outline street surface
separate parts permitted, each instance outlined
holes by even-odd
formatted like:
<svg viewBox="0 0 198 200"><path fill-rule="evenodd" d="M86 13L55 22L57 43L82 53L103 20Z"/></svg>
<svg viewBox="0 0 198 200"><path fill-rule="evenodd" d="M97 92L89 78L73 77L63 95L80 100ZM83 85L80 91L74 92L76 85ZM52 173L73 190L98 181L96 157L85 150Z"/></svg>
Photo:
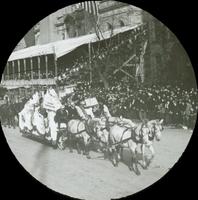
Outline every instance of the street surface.
<svg viewBox="0 0 198 200"><path fill-rule="evenodd" d="M129 156L128 152L124 150L124 163L119 163L119 167L113 167L112 163L108 160L105 160L102 154L90 151L91 159L87 159L85 156L77 154L77 152L69 153L68 148L63 151L59 150L60 149L55 150L48 146L28 138L22 137L18 128L14 129L3 127L4 133L11 149L17 159L28 172L38 180L49 188L72 197L83 199L98 200L108 200L112 198L121 198L135 193L147 187L155 182L168 172L171 167L176 163L184 151L189 141L192 134L188 130L165 128L161 142L154 141L154 146L156 154L153 162L147 170L144 170L139 166L141 173L139 177L133 171L129 171L127 164Z"/></svg>

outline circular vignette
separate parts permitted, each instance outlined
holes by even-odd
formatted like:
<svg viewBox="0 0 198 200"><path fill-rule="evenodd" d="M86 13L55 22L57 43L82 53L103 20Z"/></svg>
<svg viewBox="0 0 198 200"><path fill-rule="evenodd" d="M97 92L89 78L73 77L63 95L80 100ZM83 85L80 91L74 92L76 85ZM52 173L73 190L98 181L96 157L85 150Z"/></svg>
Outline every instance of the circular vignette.
<svg viewBox="0 0 198 200"><path fill-rule="evenodd" d="M180 46L181 44L179 43L178 46L176 46L176 49L178 48L178 51L181 51L182 53L186 54L185 50L183 48L182 46ZM155 50L152 49L152 50L150 49L151 52L153 50L153 51L158 51L158 52L154 52L154 53L159 53L160 51L159 47L155 47L159 49ZM174 34L173 34L170 32L170 33L173 36L174 40L178 40L175 38ZM34 145L34 144L37 145L37 143L34 142L34 143L31 142L32 145ZM111 30L112 26L107 26L107 28L110 28ZM184 56L184 57L187 57L187 61L189 59L187 55ZM155 59L159 61L160 58L158 57ZM158 22L156 22L157 24L160 26L162 25L160 23L158 24ZM156 169L158 169L158 166L157 165L153 167L156 167ZM104 26L104 30L106 28L106 26ZM191 63L190 63L190 66L192 68ZM185 132L185 127L184 130L182 132ZM163 25L162 26L163 28L162 29L165 27ZM87 161L87 164L88 164L89 160ZM194 75L193 72L191 72L193 74L193 77ZM193 85L195 84L196 85L196 83L193 83ZM120 111L117 113L120 114ZM195 81L195 77L194 77L194 81ZM142 177L141 178L138 177L140 180ZM144 187L148 187L149 185ZM87 194L86 195L85 194L82 194L86 196ZM51 188L49 185L49 188ZM173 63L172 65L174 65ZM154 70L156 70L155 68ZM175 133L176 135L178 135ZM148 174L149 172L147 172ZM141 176L143 176L143 174ZM42 181L40 181L41 183ZM60 193L62 193L61 191ZM121 191L120 193L122 193ZM173 130L176 131L176 130ZM9 142L8 142L9 145ZM75 156L75 153L74 156ZM169 30L168 31L169 32ZM153 48L155 48L153 47ZM20 160L18 159L18 160ZM154 172L154 173L156 173ZM52 189L54 189L52 188ZM55 190L56 191L56 189ZM130 195L130 193L129 194ZM151 36L152 37L152 36ZM159 50L159 51L158 50ZM153 52L152 52L153 53ZM171 68L172 69L172 68ZM175 74L174 74L175 75ZM140 77L141 78L141 77ZM155 77L154 77L155 78ZM141 80L140 81L141 81ZM148 86L147 86L148 87ZM150 87L150 86L149 87ZM4 131L5 132L5 131ZM50 149L51 150L51 149ZM66 152L67 153L67 152ZM61 154L61 153L60 153ZM157 155L156 155L157 156ZM80 158L81 159L81 158ZM158 158L159 159L159 158ZM20 162L21 163L21 162ZM113 170L113 169L112 169ZM129 173L130 173L130 172ZM38 180L38 179L37 179ZM49 184L50 185L50 184ZM75 193L75 192L74 192ZM124 195L124 194L123 195ZM86 198L86 197L85 198Z"/></svg>

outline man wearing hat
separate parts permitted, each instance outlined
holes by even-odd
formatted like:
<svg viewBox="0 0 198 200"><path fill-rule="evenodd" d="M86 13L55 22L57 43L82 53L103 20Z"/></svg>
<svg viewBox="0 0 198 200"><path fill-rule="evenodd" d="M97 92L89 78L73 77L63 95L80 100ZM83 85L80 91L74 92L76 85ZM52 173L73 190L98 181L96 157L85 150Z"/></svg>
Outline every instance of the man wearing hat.
<svg viewBox="0 0 198 200"><path fill-rule="evenodd" d="M77 106L76 104L75 107L79 116L81 120L86 121L90 118L90 116L86 111L84 107L85 105L85 101L81 100L77 100L76 102Z"/></svg>
<svg viewBox="0 0 198 200"><path fill-rule="evenodd" d="M111 116L112 117L107 106L104 104L102 99L100 98L98 98L98 105L94 107L94 114L96 118L104 118L108 120Z"/></svg>

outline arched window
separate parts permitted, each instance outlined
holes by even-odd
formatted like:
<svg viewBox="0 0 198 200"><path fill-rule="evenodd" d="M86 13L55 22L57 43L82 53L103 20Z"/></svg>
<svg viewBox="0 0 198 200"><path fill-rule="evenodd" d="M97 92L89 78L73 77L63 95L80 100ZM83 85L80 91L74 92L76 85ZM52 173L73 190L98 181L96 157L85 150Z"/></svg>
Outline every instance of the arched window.
<svg viewBox="0 0 198 200"><path fill-rule="evenodd" d="M76 35L75 19L70 15L67 15L64 20L65 25L67 33L68 36L71 37L75 37Z"/></svg>
<svg viewBox="0 0 198 200"><path fill-rule="evenodd" d="M109 23L107 21L107 30L112 30L113 28L113 26Z"/></svg>
<svg viewBox="0 0 198 200"><path fill-rule="evenodd" d="M119 20L119 23L120 27L124 27L125 25L123 21L121 20Z"/></svg>
<svg viewBox="0 0 198 200"><path fill-rule="evenodd" d="M64 22L66 25L70 24L70 25L74 23L74 19L71 15L67 15L64 20Z"/></svg>

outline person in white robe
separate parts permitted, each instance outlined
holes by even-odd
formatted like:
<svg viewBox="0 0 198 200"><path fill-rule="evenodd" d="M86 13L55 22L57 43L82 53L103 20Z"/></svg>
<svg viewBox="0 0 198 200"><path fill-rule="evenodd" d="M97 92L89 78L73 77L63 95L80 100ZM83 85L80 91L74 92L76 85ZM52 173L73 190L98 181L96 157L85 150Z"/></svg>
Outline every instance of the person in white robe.
<svg viewBox="0 0 198 200"><path fill-rule="evenodd" d="M49 129L50 135L52 142L53 145L56 145L58 129L58 125L55 121L54 118L56 114L56 111L62 107L62 105L58 97L58 96L53 88L49 88L44 96L43 107L46 109L47 113L47 117L49 125Z"/></svg>
<svg viewBox="0 0 198 200"><path fill-rule="evenodd" d="M32 120L36 104L37 106L39 102L39 96L37 91L29 100L24 106L23 110L18 114L19 116L19 127L22 132L24 131L28 131L30 133L32 132L33 128Z"/></svg>

